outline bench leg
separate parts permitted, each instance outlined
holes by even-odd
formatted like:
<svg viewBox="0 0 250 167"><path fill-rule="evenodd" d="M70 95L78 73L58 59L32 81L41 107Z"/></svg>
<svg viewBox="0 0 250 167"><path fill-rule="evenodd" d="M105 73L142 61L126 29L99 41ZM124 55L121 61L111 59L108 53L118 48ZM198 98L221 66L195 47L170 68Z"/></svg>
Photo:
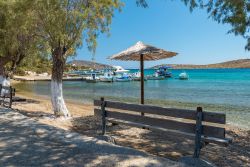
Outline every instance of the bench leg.
<svg viewBox="0 0 250 167"><path fill-rule="evenodd" d="M10 91L10 95L9 104L9 108L13 107L12 106L12 102L13 94L13 89L11 87Z"/></svg>
<svg viewBox="0 0 250 167"><path fill-rule="evenodd" d="M12 106L12 97L9 102L9 106L7 107L11 108Z"/></svg>
<svg viewBox="0 0 250 167"><path fill-rule="evenodd" d="M193 156L193 158L199 158L201 149L202 147L201 134L202 136L202 108L200 107L198 107L197 110L196 124L195 135L195 148Z"/></svg>
<svg viewBox="0 0 250 167"><path fill-rule="evenodd" d="M106 131L106 116L107 116L105 108L106 104L106 101L105 103L104 98L101 98L102 104L101 103L102 117L102 135L105 135Z"/></svg>

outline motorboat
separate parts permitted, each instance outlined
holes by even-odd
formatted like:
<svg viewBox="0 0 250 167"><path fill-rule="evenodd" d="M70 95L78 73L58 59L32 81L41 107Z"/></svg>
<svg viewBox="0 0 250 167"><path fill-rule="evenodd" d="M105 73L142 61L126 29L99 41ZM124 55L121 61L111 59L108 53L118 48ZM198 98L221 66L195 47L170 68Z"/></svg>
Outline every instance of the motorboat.
<svg viewBox="0 0 250 167"><path fill-rule="evenodd" d="M132 80L131 75L130 77L127 73L123 73L123 74L115 78L115 81L120 82L128 82Z"/></svg>
<svg viewBox="0 0 250 167"><path fill-rule="evenodd" d="M189 78L188 74L185 72L183 72L179 74L179 79L182 80L188 80Z"/></svg>
<svg viewBox="0 0 250 167"><path fill-rule="evenodd" d="M86 77L86 82L92 83L96 83L99 79L100 78L96 76L96 73L92 73L90 76Z"/></svg>
<svg viewBox="0 0 250 167"><path fill-rule="evenodd" d="M168 70L172 67L168 66L163 66L159 67L159 69L155 72L157 72L159 76L164 76L162 77L168 78L172 77L172 72L171 72Z"/></svg>
<svg viewBox="0 0 250 167"><path fill-rule="evenodd" d="M119 66L113 66L115 76L117 74L125 73L129 72L129 70L125 70L123 67Z"/></svg>
<svg viewBox="0 0 250 167"><path fill-rule="evenodd" d="M103 82L113 82L114 80L114 78L111 71L107 72L104 72L104 75L102 76L100 76L100 81Z"/></svg>

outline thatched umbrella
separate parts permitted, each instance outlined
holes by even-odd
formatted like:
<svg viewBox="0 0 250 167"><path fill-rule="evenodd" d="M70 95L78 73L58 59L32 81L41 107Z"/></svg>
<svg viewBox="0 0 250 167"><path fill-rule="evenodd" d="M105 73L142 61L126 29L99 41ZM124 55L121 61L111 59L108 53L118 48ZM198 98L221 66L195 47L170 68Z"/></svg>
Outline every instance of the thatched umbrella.
<svg viewBox="0 0 250 167"><path fill-rule="evenodd" d="M153 46L147 45L139 41L133 46L123 51L108 58L109 59L115 60L130 61L140 61L141 82L141 104L144 104L144 61L150 61L163 59L172 57L177 55L177 53L163 50L164 49L160 49Z"/></svg>

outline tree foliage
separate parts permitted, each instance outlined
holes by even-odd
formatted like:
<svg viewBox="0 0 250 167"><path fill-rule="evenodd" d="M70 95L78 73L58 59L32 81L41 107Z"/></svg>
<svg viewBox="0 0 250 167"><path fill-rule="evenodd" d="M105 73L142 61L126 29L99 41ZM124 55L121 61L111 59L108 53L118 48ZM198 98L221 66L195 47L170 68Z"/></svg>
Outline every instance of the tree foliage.
<svg viewBox="0 0 250 167"><path fill-rule="evenodd" d="M22 60L28 55L34 54L37 50L37 39L35 36L35 21L33 16L33 12L27 5L27 0L20 1L16 0L10 1L5 1L1 0L0 3L0 45L0 57L1 63L0 68L8 69L9 72L15 70L16 66L21 63ZM10 68L6 68L6 66L9 67Z"/></svg>
<svg viewBox="0 0 250 167"><path fill-rule="evenodd" d="M39 24L41 34L44 38L43 39L48 42L52 52L58 47L64 48L65 52L64 57L66 58L75 54L76 49L82 46L84 40L88 46L89 50L95 51L96 45L97 45L96 38L100 32L104 33L109 31L109 26L113 17L113 13L116 8L120 8L121 3L117 0L56 0L37 0L34 5L36 9L37 13L37 18L39 18Z"/></svg>

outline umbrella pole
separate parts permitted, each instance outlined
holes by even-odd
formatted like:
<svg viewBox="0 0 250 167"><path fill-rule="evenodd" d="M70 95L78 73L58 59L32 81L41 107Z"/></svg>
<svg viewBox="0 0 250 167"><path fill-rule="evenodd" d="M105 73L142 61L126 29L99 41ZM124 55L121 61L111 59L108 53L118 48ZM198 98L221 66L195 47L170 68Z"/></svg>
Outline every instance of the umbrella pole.
<svg viewBox="0 0 250 167"><path fill-rule="evenodd" d="M144 63L143 54L141 54L140 57L140 65L141 79L141 104L144 104ZM142 111L141 115L143 116L144 114Z"/></svg>

